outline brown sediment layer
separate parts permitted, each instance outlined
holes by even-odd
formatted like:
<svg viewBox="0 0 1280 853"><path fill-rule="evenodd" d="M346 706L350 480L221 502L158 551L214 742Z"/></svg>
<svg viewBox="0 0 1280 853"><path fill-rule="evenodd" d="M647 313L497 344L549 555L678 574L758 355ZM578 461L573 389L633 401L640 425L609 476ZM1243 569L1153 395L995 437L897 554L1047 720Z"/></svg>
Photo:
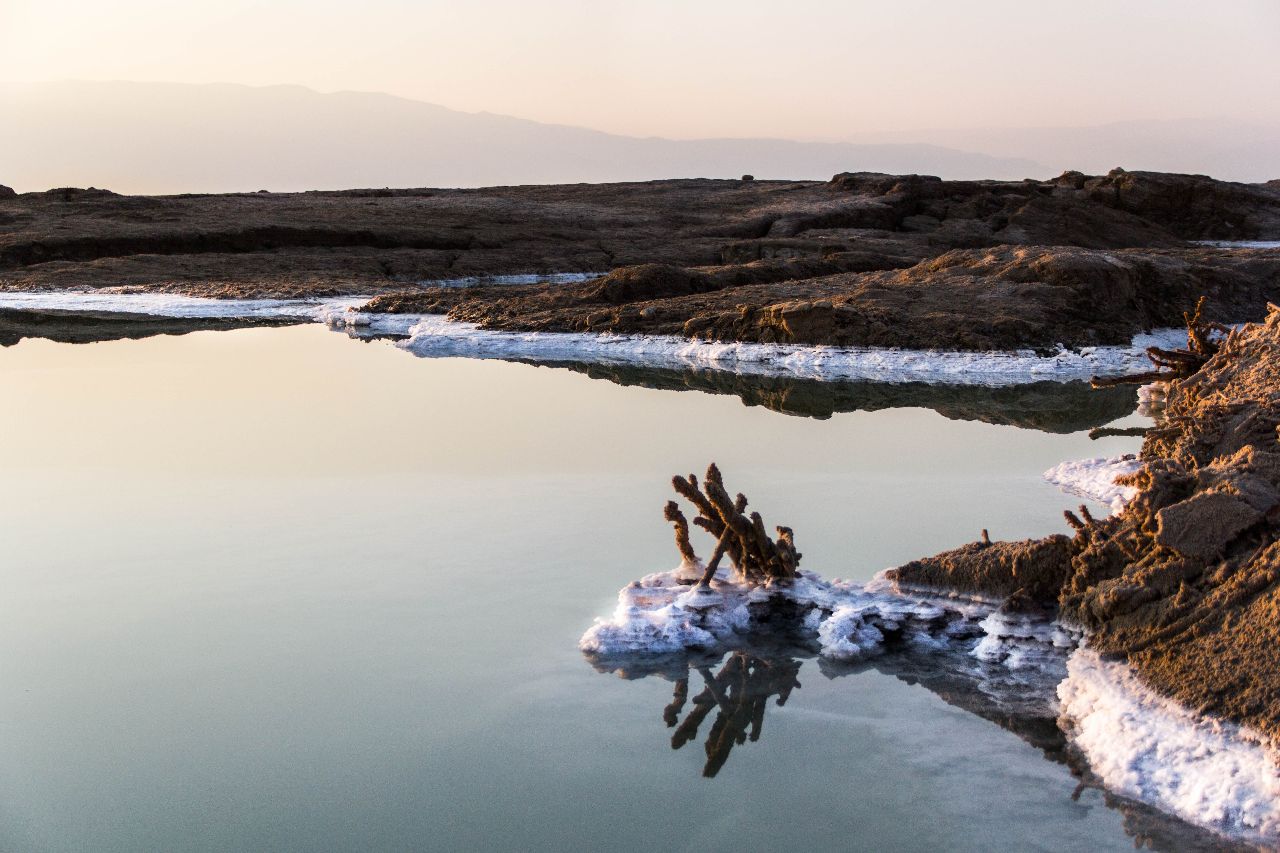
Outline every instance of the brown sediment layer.
<svg viewBox="0 0 1280 853"><path fill-rule="evenodd" d="M1265 322L1230 333L1215 355L1195 375L1169 383L1163 421L1149 433L1142 452L1143 468L1128 478L1139 494L1121 514L1105 519L1074 519L1078 533L1069 543L1070 569L1056 589L1050 584L1023 587L1024 592L1058 604L1063 618L1089 629L1090 644L1102 654L1122 655L1152 687L1198 711L1252 727L1280 744L1280 468L1280 309L1273 306ZM1005 594L1030 553L1056 547L1062 536L1035 543L998 543L987 548L974 545L901 567L892 576L906 584L953 584L972 591Z"/></svg>
<svg viewBox="0 0 1280 853"><path fill-rule="evenodd" d="M127 287L226 297L374 294L377 311L446 313L493 329L632 332L730 340L982 350L1126 342L1139 329L1174 324L1200 293L1208 294L1220 321L1257 319L1266 301L1280 299L1280 252L1192 247L1186 241L1280 237L1280 188L1193 176L1116 170L1103 177L1069 173L1047 181L945 181L920 175L842 174L827 182L681 180L628 184L510 187L469 190L376 190L290 194L130 197L99 190L65 189L0 197L0 289ZM574 286L432 288L423 281L509 273L611 271L605 278Z"/></svg>
<svg viewBox="0 0 1280 853"><path fill-rule="evenodd" d="M522 288L448 289L382 296L369 303L367 310L400 313L436 313L494 330L652 334L727 341L985 351L1030 348L1053 351L1060 345L1126 345L1139 330L1179 325L1200 294L1208 294L1213 320L1232 321L1261 318L1267 301L1280 298L1280 250L1229 251L1208 249L1098 251L1074 247L1002 247L952 251L906 268L803 277L788 268L806 266L797 262L757 262L749 266L687 269L656 265L620 269L599 280L576 285L541 285ZM822 263L834 268L842 260L836 256Z"/></svg>

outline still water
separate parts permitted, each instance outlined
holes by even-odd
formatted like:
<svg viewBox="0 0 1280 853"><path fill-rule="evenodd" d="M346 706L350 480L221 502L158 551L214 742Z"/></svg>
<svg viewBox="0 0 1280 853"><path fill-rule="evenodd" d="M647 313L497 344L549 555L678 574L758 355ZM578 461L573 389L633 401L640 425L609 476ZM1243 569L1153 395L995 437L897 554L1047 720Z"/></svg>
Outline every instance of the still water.
<svg viewBox="0 0 1280 853"><path fill-rule="evenodd" d="M739 382L712 375L574 370L491 361L417 359L385 342L361 342L312 326L211 332L76 345L31 339L0 350L0 478L0 850L776 850L784 847L858 850L1131 849L1134 820L1027 739L961 708L889 666L836 670L801 655L703 661L705 671L754 671L767 705L758 736L709 761L712 716L677 750L664 715L674 682L658 675L597 673L575 645L628 581L677 562L663 516L671 475L717 463L769 522L794 526L806 569L861 580L888 566L975 539L983 527L1000 539L1057 532L1062 510L1077 503L1041 480L1041 472L1062 460L1135 451L1135 438L1089 439L1084 431L1126 414L1131 396L1094 397L1081 388L1004 392Z"/></svg>

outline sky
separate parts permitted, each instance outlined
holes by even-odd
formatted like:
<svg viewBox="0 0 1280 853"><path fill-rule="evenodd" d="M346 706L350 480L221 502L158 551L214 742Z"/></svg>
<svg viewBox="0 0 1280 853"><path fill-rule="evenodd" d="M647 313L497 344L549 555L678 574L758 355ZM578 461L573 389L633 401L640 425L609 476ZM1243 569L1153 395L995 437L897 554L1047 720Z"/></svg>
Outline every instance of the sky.
<svg viewBox="0 0 1280 853"><path fill-rule="evenodd" d="M1035 0L966 2L917 0L648 0L639 3L610 0L359 0L185 0L0 0L0 81L101 80L299 84L323 91L381 91L467 111L486 111L631 135L680 138L762 136L809 140L848 140L862 133L942 128L1083 126L1132 119L1221 117L1280 126L1280 3L1275 0L1125 0Z"/></svg>

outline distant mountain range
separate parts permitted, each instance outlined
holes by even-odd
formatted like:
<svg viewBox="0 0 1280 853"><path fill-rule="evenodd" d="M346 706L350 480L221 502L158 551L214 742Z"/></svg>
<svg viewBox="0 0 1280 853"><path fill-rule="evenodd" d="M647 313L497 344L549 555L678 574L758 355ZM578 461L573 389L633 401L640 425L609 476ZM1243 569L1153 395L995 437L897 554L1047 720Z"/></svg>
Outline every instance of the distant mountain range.
<svg viewBox="0 0 1280 853"><path fill-rule="evenodd" d="M1280 175L1280 166L1272 168L1280 137L1257 130L1247 139L1216 124L1145 126L979 132L935 131L914 140L899 134L879 134L849 142L802 142L773 139L678 140L630 137L485 113L468 113L384 94L347 92L323 94L302 87L107 82L0 84L0 111L6 128L0 139L0 182L23 192L61 186L94 186L130 193L290 191L360 187L473 186L513 184L629 181L676 177L827 178L840 171L918 172L959 179L1045 177L1069 167L1100 172L1115 166L1209 172L1218 177L1259 180Z"/></svg>
<svg viewBox="0 0 1280 853"><path fill-rule="evenodd" d="M1280 127L1223 118L1162 120L1138 120L1083 127L1005 128L861 134L853 141L888 145L905 140L984 152L998 157L1029 156L1060 171L1069 168L1097 175L1119 165L1126 169L1207 174L1220 179L1250 182L1260 182L1280 178Z"/></svg>

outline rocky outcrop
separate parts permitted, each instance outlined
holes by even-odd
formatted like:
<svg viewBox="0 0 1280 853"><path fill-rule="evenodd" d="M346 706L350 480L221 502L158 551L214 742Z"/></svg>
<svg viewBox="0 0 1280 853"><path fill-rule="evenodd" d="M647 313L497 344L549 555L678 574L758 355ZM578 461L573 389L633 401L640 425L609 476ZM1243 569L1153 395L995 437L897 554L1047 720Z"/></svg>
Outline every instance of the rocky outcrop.
<svg viewBox="0 0 1280 853"><path fill-rule="evenodd" d="M0 194L0 287L17 288L139 285L208 294L250 296L284 290L371 293L416 287L424 280L520 272L607 271L618 267L654 263L685 267L858 253L858 272L900 267L955 249L1015 245L1052 245L1102 249L1181 246L1186 239L1230 239L1280 236L1280 191L1267 185L1230 184L1203 177L1117 171L1102 177L1070 173L1048 181L946 181L920 175L842 174L827 182L678 180L628 184L504 187L470 190L431 189L136 197L95 189L62 188L42 193Z"/></svg>

